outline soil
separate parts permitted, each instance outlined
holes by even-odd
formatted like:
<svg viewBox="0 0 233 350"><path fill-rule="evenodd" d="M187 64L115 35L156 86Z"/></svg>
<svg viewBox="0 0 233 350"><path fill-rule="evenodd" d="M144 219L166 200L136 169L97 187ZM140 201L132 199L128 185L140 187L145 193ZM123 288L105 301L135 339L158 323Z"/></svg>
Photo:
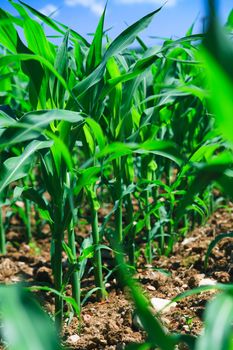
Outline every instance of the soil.
<svg viewBox="0 0 233 350"><path fill-rule="evenodd" d="M196 228L182 240L175 244L173 253L168 257L155 257L152 265L147 265L143 259L139 260L136 277L141 284L148 298L157 298L170 299L185 291L197 287L202 280L207 278L214 282L233 283L233 239L223 239L214 249L210 257L208 269L204 270L204 258L208 245L218 234L231 231L233 224L233 206L229 204L227 208L218 209L204 226ZM125 345L131 343L140 343L145 339L146 335L137 321L132 304L126 294L120 290L115 279L106 284L108 295L107 299L102 302L95 301L94 296L83 307L81 321L74 317L65 324L63 337L64 343L71 349L83 350L90 349L124 349ZM28 245L22 242L23 226L17 218L13 218L6 238L9 242L6 256L0 256L0 282L9 284L24 281L30 284L37 285L42 283L52 287L53 283L50 261L50 242L48 226L44 227L40 238L36 239L32 244ZM160 317L163 324L169 331L197 335L201 332L203 325L203 315L206 304L213 296L214 292L206 292L184 299ZM45 292L36 292L43 306L48 312L54 312L53 295ZM83 283L83 288L94 288L93 279L87 276ZM67 263L64 256L64 265Z"/></svg>

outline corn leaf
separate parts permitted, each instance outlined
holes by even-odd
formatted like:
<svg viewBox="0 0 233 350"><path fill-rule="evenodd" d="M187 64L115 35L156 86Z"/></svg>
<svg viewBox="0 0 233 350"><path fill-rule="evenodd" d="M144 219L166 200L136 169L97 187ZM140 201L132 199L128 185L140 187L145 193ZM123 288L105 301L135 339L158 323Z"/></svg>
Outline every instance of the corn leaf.
<svg viewBox="0 0 233 350"><path fill-rule="evenodd" d="M42 149L51 147L53 142L49 141L38 141L34 140L25 149L21 155L16 157L8 158L3 164L0 171L0 193L11 183L28 175L28 172L32 164L33 157L37 151Z"/></svg>
<svg viewBox="0 0 233 350"><path fill-rule="evenodd" d="M61 349L58 338L56 334L55 328L48 315L46 315L28 292L26 292L19 287L13 286L0 286L0 307L3 320L3 335L6 341L9 345L9 348L13 350L31 350L32 348L39 350L48 350Z"/></svg>
<svg viewBox="0 0 233 350"><path fill-rule="evenodd" d="M162 7L152 12L146 16L142 18L129 27L118 36L110 45L103 57L102 63L90 74L84 79L75 86L73 91L81 97L86 91L99 82L102 77L105 70L106 64L111 57L116 55L121 52L131 44L135 39L139 32L146 28L150 23L154 15L160 11Z"/></svg>
<svg viewBox="0 0 233 350"><path fill-rule="evenodd" d="M8 14L4 10L0 8L0 40L1 44L9 50L14 53L16 53L17 39L18 35L16 30L13 25Z"/></svg>
<svg viewBox="0 0 233 350"><path fill-rule="evenodd" d="M232 350L233 342L232 326L233 318L233 297L232 293L222 293L215 298L207 308L205 315L205 328L204 332L198 339L196 345L195 350L204 350L208 349L221 350Z"/></svg>
<svg viewBox="0 0 233 350"><path fill-rule="evenodd" d="M49 110L43 111L44 110L27 113L16 123L12 124L12 126L7 128L1 136L0 141L0 147L4 147L6 145L10 145L31 140L40 136L47 127L55 120L60 121L66 121L72 123L78 123L83 121L83 117L79 112L75 112L64 110Z"/></svg>
<svg viewBox="0 0 233 350"><path fill-rule="evenodd" d="M82 42L85 46L89 47L90 45L86 40L85 38L75 31L71 29L62 23L56 20L54 20L38 11L22 1L19 0L20 3L26 8L34 15L40 19L49 26L53 29L60 33L64 35L69 29L73 37L77 40ZM64 32L61 28L60 27L64 28Z"/></svg>
<svg viewBox="0 0 233 350"><path fill-rule="evenodd" d="M232 116L233 106L233 68L232 64L233 56L233 47L232 43L218 23L213 7L211 7L209 28L204 43L205 50L203 52L206 63L206 67L211 85L212 93L211 103L216 116L219 127L225 138L232 142L233 142Z"/></svg>
<svg viewBox="0 0 233 350"><path fill-rule="evenodd" d="M102 41L103 37L104 21L105 17L106 7L105 5L104 11L99 21L91 46L90 46L86 62L86 73L89 74L101 63L102 57Z"/></svg>
<svg viewBox="0 0 233 350"><path fill-rule="evenodd" d="M126 82L133 79L139 75L141 74L145 74L148 67L149 67L156 61L157 57L158 56L154 55L149 57L148 57L137 61L137 62L131 71L128 72L119 76L108 80L107 84L104 88L102 93L100 99L103 99L114 87L120 83Z"/></svg>
<svg viewBox="0 0 233 350"><path fill-rule="evenodd" d="M161 7L145 16L130 26L119 35L110 45L105 54L103 58L104 60L108 60L111 57L121 52L125 49L131 44L132 44L135 39L140 32L148 27L152 20L155 14L156 14L163 8Z"/></svg>
<svg viewBox="0 0 233 350"><path fill-rule="evenodd" d="M222 239L227 238L233 238L233 232L227 232L229 233L225 233L217 235L214 240L212 240L208 247L206 254L204 264L206 270L208 266L208 260L211 253L214 248Z"/></svg>

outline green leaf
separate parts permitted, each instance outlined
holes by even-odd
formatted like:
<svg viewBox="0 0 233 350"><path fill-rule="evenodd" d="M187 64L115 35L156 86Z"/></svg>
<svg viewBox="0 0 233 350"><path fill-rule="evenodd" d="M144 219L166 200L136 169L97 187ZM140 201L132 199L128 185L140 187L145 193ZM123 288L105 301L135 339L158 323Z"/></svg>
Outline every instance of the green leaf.
<svg viewBox="0 0 233 350"><path fill-rule="evenodd" d="M18 192L16 193L20 196L22 195L25 199L28 199L38 205L40 209L46 210L48 209L47 205L41 194L39 192L32 188L25 188L27 189L22 188L21 190L21 194Z"/></svg>
<svg viewBox="0 0 233 350"><path fill-rule="evenodd" d="M233 198L233 172L231 169L232 167L230 163L229 165L229 169L228 169L219 177L217 181L223 191L227 197L229 197Z"/></svg>
<svg viewBox="0 0 233 350"><path fill-rule="evenodd" d="M131 344L127 345L126 350L150 350L151 348L151 344L149 343L146 343L142 344Z"/></svg>
<svg viewBox="0 0 233 350"><path fill-rule="evenodd" d="M51 223L53 222L53 221L50 214L49 208L44 199L42 195L36 190L32 188L28 188L26 189L22 188L18 188L17 192L17 196L21 196L24 198L29 200L37 205L36 211L37 210L38 210L42 218L47 221ZM16 191L14 189L14 195Z"/></svg>
<svg viewBox="0 0 233 350"><path fill-rule="evenodd" d="M65 34L65 32L59 28L60 27L56 25L55 21L51 18L43 14L22 1L19 0L20 3L26 8L35 16L41 20L46 24L56 31L62 34Z"/></svg>
<svg viewBox="0 0 233 350"><path fill-rule="evenodd" d="M233 232L228 232L230 233L225 233L217 235L214 240L212 240L208 247L205 258L204 265L205 269L207 269L208 265L208 260L211 253L214 248L222 239L227 238L233 238Z"/></svg>
<svg viewBox="0 0 233 350"><path fill-rule="evenodd" d="M84 298L83 299L81 303L81 306L83 306L92 295L94 293L99 290L100 290L100 287L96 287L94 288L93 288L86 293Z"/></svg>
<svg viewBox="0 0 233 350"><path fill-rule="evenodd" d="M75 101L75 103L79 105L78 102L72 92L71 92L67 83L61 75L60 77L60 75L49 61L43 57L38 55L28 54L14 54L10 55L5 55L0 57L0 67L4 67L7 65L17 62L25 61L29 61L31 65L31 61L36 61L41 63L43 65L58 79L61 84L70 94Z"/></svg>
<svg viewBox="0 0 233 350"><path fill-rule="evenodd" d="M111 43L104 56L103 59L107 61L109 58L121 52L125 49L131 44L132 44L136 37L140 32L148 27L152 20L155 14L156 14L163 8L161 7L143 17L132 25L130 26L126 29Z"/></svg>
<svg viewBox="0 0 233 350"><path fill-rule="evenodd" d="M53 159L56 167L57 175L58 177L62 176L62 172L64 175L64 171L66 171L66 169L62 160L63 159L66 165L70 172L71 173L73 173L73 161L71 153L68 147L70 145L66 145L66 143L60 138L62 137L57 137L54 133L47 131L46 130L46 135L51 139L54 141L52 148L51 146L51 151L53 155Z"/></svg>
<svg viewBox="0 0 233 350"><path fill-rule="evenodd" d="M0 9L0 43L15 54L32 54L32 52L24 45L19 36L16 30L13 25L14 17L11 16L6 12ZM36 109L36 107L39 99L42 106L43 106L43 102L40 95L41 85L43 78L44 73L42 68L39 62L31 60L21 63L22 69L24 73L28 75L30 79L29 86L29 94L31 102ZM9 66L6 63L5 66Z"/></svg>
<svg viewBox="0 0 233 350"><path fill-rule="evenodd" d="M4 10L0 8L0 40L1 44L9 50L14 53L16 53L17 40L17 36L18 38L17 32L12 23L9 15Z"/></svg>
<svg viewBox="0 0 233 350"><path fill-rule="evenodd" d="M233 293L233 285L231 284L225 284L217 283L219 284L211 285L207 285L201 286L190 290L184 291L186 292L181 293L171 300L170 304L174 303L172 302L177 302L182 300L190 296L197 295L204 292L209 291L215 291L213 290L219 291ZM168 306L167 304L166 307Z"/></svg>
<svg viewBox="0 0 233 350"><path fill-rule="evenodd" d="M106 85L103 90L101 94L100 99L103 99L114 87L120 83L122 83L133 79L139 75L144 73L145 74L148 67L149 67L156 61L157 57L156 55L152 55L154 56L147 57L137 61L135 65L132 70L126 73L114 78L108 80Z"/></svg>
<svg viewBox="0 0 233 350"><path fill-rule="evenodd" d="M58 338L54 326L49 318L42 310L29 293L22 290L22 288L14 286L0 286L0 308L3 321L3 334L4 338L9 345L9 349L14 350L29 350L33 349L42 350L48 350L61 349Z"/></svg>
<svg viewBox="0 0 233 350"><path fill-rule="evenodd" d="M5 128L10 126L15 123L16 123L16 120L14 119L4 112L0 110L0 129L2 128L6 129Z"/></svg>
<svg viewBox="0 0 233 350"><path fill-rule="evenodd" d="M37 21L31 20L29 16L28 17L24 19L24 31L28 46L29 49L36 54L41 56L45 58L52 64L54 63L54 52L52 52L51 47L51 43L49 43L41 26Z"/></svg>
<svg viewBox="0 0 233 350"><path fill-rule="evenodd" d="M215 298L207 307L204 318L205 323L205 327L204 332L198 339L196 345L195 350L204 350L208 349L221 350L232 350L233 342L233 334L232 330L233 316L233 293L222 293Z"/></svg>
<svg viewBox="0 0 233 350"><path fill-rule="evenodd" d="M109 89L112 92L109 95L109 106L110 112L112 116L110 123L111 132L114 138L115 139L116 139L117 133L117 127L119 123L120 115L120 111L122 100L122 84L120 83L116 85L115 86L113 90ZM121 74L121 72L117 62L116 58L112 57L108 60L106 67L107 69L107 73L110 77L112 79L119 77ZM105 92L108 88L108 84L106 84L103 89L101 94L99 97L100 100L104 98L105 94Z"/></svg>
<svg viewBox="0 0 233 350"><path fill-rule="evenodd" d="M149 140L141 144L139 144L139 150L137 150L137 153L144 153L144 151L155 154L160 155L173 161L180 166L181 166L182 162L182 158L178 150L177 151L177 146L173 143L169 141L159 141Z"/></svg>
<svg viewBox="0 0 233 350"><path fill-rule="evenodd" d="M79 96L80 97L86 93L91 87L95 85L100 81L103 76L105 70L105 66L106 62L102 61L102 62L94 71L81 81L76 84L72 90L74 94Z"/></svg>
<svg viewBox="0 0 233 350"><path fill-rule="evenodd" d="M85 119L85 121L89 126L91 129L93 133L94 138L96 139L100 150L104 149L105 145L105 141L104 134L101 128L100 124L99 124L93 119L88 117L88 118Z"/></svg>
<svg viewBox="0 0 233 350"><path fill-rule="evenodd" d="M78 176L77 184L76 185L73 193L76 197L79 193L84 187L96 182L97 177L100 172L101 168L96 166L97 167L91 167L87 169L79 171Z"/></svg>
<svg viewBox="0 0 233 350"><path fill-rule="evenodd" d="M25 149L23 153L20 156L9 158L4 162L0 170L0 193L12 182L24 177L28 175L29 170L32 164L32 162L35 152L42 149L52 147L50 146L54 143L50 141L38 141L34 140Z"/></svg>
<svg viewBox="0 0 233 350"><path fill-rule="evenodd" d="M50 287L44 286L31 286L33 287L28 287L25 289L33 292L34 291L40 291L38 290L50 292L60 297L69 304L72 305L73 308L78 316L80 315L80 309L75 300L71 297L69 297L58 291Z"/></svg>
<svg viewBox="0 0 233 350"><path fill-rule="evenodd" d="M90 186L86 186L87 196L88 196L89 202L91 206L91 210L95 211L97 212L100 208L100 204L98 200L96 192L93 188L93 186L89 185Z"/></svg>
<svg viewBox="0 0 233 350"><path fill-rule="evenodd" d="M62 244L64 250L68 258L69 262L69 263L74 264L77 262L77 258L76 257L73 253L71 248L63 241Z"/></svg>
<svg viewBox="0 0 233 350"><path fill-rule="evenodd" d="M83 249L82 250L80 257L79 255L78 261L81 262L85 260L93 257L94 253L94 245L91 245Z"/></svg>
<svg viewBox="0 0 233 350"><path fill-rule="evenodd" d="M225 171L232 165L233 159L233 155L230 151L226 151L219 154L208 161L208 163L193 164L194 167L196 164L196 170L195 179L191 183L188 190L179 204L176 211L176 215L177 221L184 214L185 208L192 204L195 195L199 193L210 184L214 181L217 181L222 178Z"/></svg>
<svg viewBox="0 0 233 350"><path fill-rule="evenodd" d="M233 9L232 9L229 14L226 24L226 27L231 30L233 29Z"/></svg>
<svg viewBox="0 0 233 350"><path fill-rule="evenodd" d="M22 1L19 0L20 3L25 7L34 15L40 19L46 24L52 28L53 29L62 34L64 34L69 30L74 38L79 41L81 41L84 45L88 47L90 46L89 44L84 37L83 37L75 31L71 29L62 23L56 20L54 20L38 11ZM65 30L60 29L60 27L64 28Z"/></svg>
<svg viewBox="0 0 233 350"><path fill-rule="evenodd" d="M189 159L190 162L198 162L203 161L203 159L207 161L211 159L214 153L217 149L221 147L221 144L219 143L215 143L213 144L201 145L192 155Z"/></svg>
<svg viewBox="0 0 233 350"><path fill-rule="evenodd" d="M211 103L213 111L214 111L219 128L225 138L233 143L232 119L233 103L233 75L232 78L224 72L223 67L213 58L209 52L203 50L203 55L207 64L206 65L208 75L210 80L211 86Z"/></svg>
<svg viewBox="0 0 233 350"><path fill-rule="evenodd" d="M95 33L94 38L90 47L89 50L86 62L86 73L89 74L101 63L102 57L102 45L103 33L105 14L106 10L106 6L105 5L104 11L100 19Z"/></svg>
<svg viewBox="0 0 233 350"><path fill-rule="evenodd" d="M172 337L174 339L174 343L176 344L180 344L180 343L189 345L188 346L188 349L190 350L194 350L196 341L196 337L191 335L180 333L182 334L173 334Z"/></svg>
<svg viewBox="0 0 233 350"><path fill-rule="evenodd" d="M225 138L233 142L232 120L233 102L233 68L232 64L233 56L233 46L231 42L220 26L217 20L213 5L211 5L210 10L209 28L204 43L203 57L204 57L206 64L206 70L208 74L211 86L212 94L211 99L212 107L217 119L219 127Z"/></svg>
<svg viewBox="0 0 233 350"><path fill-rule="evenodd" d="M65 35L61 44L57 51L55 59L54 68L56 69L60 76L62 76L65 81L67 81L68 71L68 50L69 34L69 30ZM54 77L56 76L52 76L51 83L50 82L53 93L53 96L57 107L58 106L63 109L65 105L64 100L65 91L64 86L61 86L60 82Z"/></svg>
<svg viewBox="0 0 233 350"><path fill-rule="evenodd" d="M150 13L136 22L130 26L117 37L110 45L103 57L102 62L95 70L84 79L80 82L74 87L73 92L81 96L86 93L89 89L100 81L103 76L107 62L111 57L116 55L121 52L129 46L135 39L139 32L146 28L150 23L154 15L160 11L162 7Z"/></svg>
<svg viewBox="0 0 233 350"><path fill-rule="evenodd" d="M36 111L25 114L17 123L13 123L10 128L10 125L1 136L0 141L0 147L3 147L23 142L34 139L40 137L46 128L54 121L66 121L72 123L78 123L83 121L83 116L78 112L69 111L65 110L43 110L39 111Z"/></svg>

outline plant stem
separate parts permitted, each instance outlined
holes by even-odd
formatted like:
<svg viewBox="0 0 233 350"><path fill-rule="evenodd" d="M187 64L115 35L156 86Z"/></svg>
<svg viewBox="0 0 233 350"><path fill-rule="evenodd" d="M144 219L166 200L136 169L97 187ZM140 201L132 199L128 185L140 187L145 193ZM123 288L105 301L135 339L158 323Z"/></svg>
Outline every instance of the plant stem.
<svg viewBox="0 0 233 350"><path fill-rule="evenodd" d="M2 254L6 254L6 245L5 232L3 220L3 216L2 207L0 207L0 253Z"/></svg>
<svg viewBox="0 0 233 350"><path fill-rule="evenodd" d="M116 238L119 244L121 244L123 240L122 218L122 197L121 199L122 193L122 188L121 169L121 159L118 159L118 162L116 161L113 162L114 172L115 180L116 178L114 193L114 197L115 202L119 200L118 206L115 213L115 222Z"/></svg>
<svg viewBox="0 0 233 350"><path fill-rule="evenodd" d="M151 225L149 211L149 192L147 191L145 191L145 196L144 194L145 202L145 210L146 218L145 223L147 236L148 242L148 263L151 264L152 262L152 248L151 231Z"/></svg>
<svg viewBox="0 0 233 350"><path fill-rule="evenodd" d="M130 194L128 194L126 198L126 207L127 215L126 217L128 226L129 225L131 225L130 229L128 233L129 240L128 241L129 246L128 249L129 263L133 266L135 266L135 229L133 225L133 208L132 199Z"/></svg>
<svg viewBox="0 0 233 350"><path fill-rule="evenodd" d="M74 271L74 272L71 277L72 292L72 296L76 302L80 311L81 308L81 296L80 275L79 271ZM76 247L75 234L73 226L73 222L72 222L68 230L68 240L69 246L72 252L72 254L75 258L77 256Z"/></svg>
<svg viewBox="0 0 233 350"><path fill-rule="evenodd" d="M127 251L129 259L129 263L133 266L135 265L135 237L134 216L134 210L132 200L132 196L129 192L124 198L124 202L127 214L125 218L127 226L129 226L129 230L127 234L127 244L126 242ZM134 165L132 159L127 158L129 157L124 157L122 160L122 166L124 163L123 172L123 178L124 184L128 187L133 182L134 176Z"/></svg>
<svg viewBox="0 0 233 350"><path fill-rule="evenodd" d="M62 287L62 247L63 231L61 225L62 220L61 211L59 207L55 205L54 216L54 233L53 231L54 246L53 267L54 281L55 289L59 292L61 291ZM55 295L55 321L58 332L61 332L62 327L63 311L63 300L61 296Z"/></svg>
<svg viewBox="0 0 233 350"><path fill-rule="evenodd" d="M151 230L151 220L149 212L149 200L150 194L148 190L147 190L143 192L144 203L146 219L145 220L145 225L147 237L148 255L148 263L151 264L152 260L152 249ZM150 175L151 177L148 166L150 161L150 157L149 156L145 156L142 158L141 169L141 175L142 179L149 180L151 180Z"/></svg>
<svg viewBox="0 0 233 350"><path fill-rule="evenodd" d="M30 242L32 238L31 225L31 204L29 200L27 198L25 201L26 216L27 220L26 227L26 240L28 244Z"/></svg>
<svg viewBox="0 0 233 350"><path fill-rule="evenodd" d="M38 209L38 207L39 206L35 205L35 212L36 228L36 233L38 237L41 235L41 221Z"/></svg>
<svg viewBox="0 0 233 350"><path fill-rule="evenodd" d="M100 239L98 221L98 213L95 207L95 205L93 195L89 195L90 202L91 208L91 213L92 211L91 217L92 233L94 248L94 256L93 258L94 268L95 281L96 287L100 288L97 292L97 298L100 299L104 299L104 298L106 294L103 282L102 265L102 263L101 250L99 249Z"/></svg>

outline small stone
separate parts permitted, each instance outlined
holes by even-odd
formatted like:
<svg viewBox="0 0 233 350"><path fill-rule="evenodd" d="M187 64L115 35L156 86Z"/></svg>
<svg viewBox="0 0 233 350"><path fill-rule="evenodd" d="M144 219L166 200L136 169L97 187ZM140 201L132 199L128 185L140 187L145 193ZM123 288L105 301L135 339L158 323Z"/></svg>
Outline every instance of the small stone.
<svg viewBox="0 0 233 350"><path fill-rule="evenodd" d="M153 265L149 264L145 264L145 268L150 269L154 268L153 267Z"/></svg>
<svg viewBox="0 0 233 350"><path fill-rule="evenodd" d="M80 337L79 335L75 334L70 336L69 336L67 340L68 343L71 344L75 344L79 341Z"/></svg>
<svg viewBox="0 0 233 350"><path fill-rule="evenodd" d="M24 244L24 250L27 252L29 252L31 248L30 247L28 244Z"/></svg>
<svg viewBox="0 0 233 350"><path fill-rule="evenodd" d="M158 312L162 311L162 313L164 313L168 312L171 308L176 307L177 303L173 302L172 304L170 299L155 298L157 297L151 299L151 303L156 312Z"/></svg>
<svg viewBox="0 0 233 350"><path fill-rule="evenodd" d="M149 291L155 291L156 289L154 286L150 285L148 285L147 288Z"/></svg>
<svg viewBox="0 0 233 350"><path fill-rule="evenodd" d="M84 314L83 316L83 320L85 323L89 323L91 319L92 318L90 314Z"/></svg>
<svg viewBox="0 0 233 350"><path fill-rule="evenodd" d="M100 346L105 347L107 344L107 340L103 338L101 339L99 339L99 345L102 345ZM98 343L97 342L97 344L98 344Z"/></svg>
<svg viewBox="0 0 233 350"><path fill-rule="evenodd" d="M190 238L186 238L182 241L181 245L182 243L183 246L188 245L193 242L197 240L198 237L188 237Z"/></svg>
<svg viewBox="0 0 233 350"><path fill-rule="evenodd" d="M15 282L16 284L16 282L20 282L20 277L18 276L12 276L11 281L11 282Z"/></svg>
<svg viewBox="0 0 233 350"><path fill-rule="evenodd" d="M199 283L199 287L201 286L216 285L217 283L217 281L209 278L206 278L202 279Z"/></svg>
<svg viewBox="0 0 233 350"><path fill-rule="evenodd" d="M187 332L191 331L190 330L188 325L183 325L183 327L182 328Z"/></svg>

